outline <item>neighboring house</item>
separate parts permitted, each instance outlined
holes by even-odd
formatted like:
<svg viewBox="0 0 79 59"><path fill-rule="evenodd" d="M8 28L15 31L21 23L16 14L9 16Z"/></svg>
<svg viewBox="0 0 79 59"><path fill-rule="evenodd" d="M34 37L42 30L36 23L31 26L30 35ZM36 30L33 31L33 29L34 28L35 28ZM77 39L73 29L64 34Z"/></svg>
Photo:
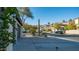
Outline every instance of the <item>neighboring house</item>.
<svg viewBox="0 0 79 59"><path fill-rule="evenodd" d="M77 18L75 18L74 21L77 27L78 30L79 28L79 17Z"/></svg>
<svg viewBox="0 0 79 59"><path fill-rule="evenodd" d="M50 27L52 32L53 33L58 30L52 26Z"/></svg>
<svg viewBox="0 0 79 59"><path fill-rule="evenodd" d="M51 29L50 26L51 25L44 25L44 29L47 29L45 30L50 29Z"/></svg>
<svg viewBox="0 0 79 59"><path fill-rule="evenodd" d="M8 31L13 33L13 37L14 35L16 40L20 38L22 34L22 21L19 17L13 16L11 16L11 21L12 19L15 23L15 26L13 26L10 24L9 23L9 27ZM8 51L12 50L12 48L13 44L10 44L7 48L6 50L10 50ZM0 15L5 9L4 8L0 8ZM0 19L0 27L2 22Z"/></svg>
<svg viewBox="0 0 79 59"><path fill-rule="evenodd" d="M45 32L50 33L55 31L56 29L51 25L41 25L41 27L40 27L43 32Z"/></svg>
<svg viewBox="0 0 79 59"><path fill-rule="evenodd" d="M65 34L76 34L77 35L78 34L79 36L79 17L78 18L74 18L72 21L66 22L68 23L65 25L71 24L75 24L76 25L76 29L71 30L67 30L66 29Z"/></svg>
<svg viewBox="0 0 79 59"><path fill-rule="evenodd" d="M62 24L61 22L61 26L60 30L64 30L64 27L68 25L70 23L68 22L63 22Z"/></svg>

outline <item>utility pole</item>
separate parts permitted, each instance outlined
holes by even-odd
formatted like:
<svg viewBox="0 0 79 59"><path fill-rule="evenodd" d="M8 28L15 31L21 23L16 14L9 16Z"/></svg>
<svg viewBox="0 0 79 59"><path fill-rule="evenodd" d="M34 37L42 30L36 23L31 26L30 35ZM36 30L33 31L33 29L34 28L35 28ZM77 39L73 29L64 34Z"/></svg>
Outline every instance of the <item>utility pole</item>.
<svg viewBox="0 0 79 59"><path fill-rule="evenodd" d="M40 19L38 19L38 34L40 37Z"/></svg>

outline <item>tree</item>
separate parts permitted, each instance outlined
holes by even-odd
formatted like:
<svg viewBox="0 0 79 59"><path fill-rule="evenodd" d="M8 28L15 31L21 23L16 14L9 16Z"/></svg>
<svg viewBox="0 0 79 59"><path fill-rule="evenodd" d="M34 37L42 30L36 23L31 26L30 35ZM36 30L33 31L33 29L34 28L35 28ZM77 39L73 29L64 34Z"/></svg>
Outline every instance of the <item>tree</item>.
<svg viewBox="0 0 79 59"><path fill-rule="evenodd" d="M50 25L50 22L48 22L48 25Z"/></svg>
<svg viewBox="0 0 79 59"><path fill-rule="evenodd" d="M69 23L66 27L68 30L72 30L76 29L76 26L73 20L71 19L70 18Z"/></svg>
<svg viewBox="0 0 79 59"><path fill-rule="evenodd" d="M68 30L68 26L66 26L68 25L64 26L64 30Z"/></svg>
<svg viewBox="0 0 79 59"><path fill-rule="evenodd" d="M62 22L65 23L67 21L63 20Z"/></svg>
<svg viewBox="0 0 79 59"><path fill-rule="evenodd" d="M52 25L54 26L53 27L58 30L61 28L61 25L57 23L56 23Z"/></svg>
<svg viewBox="0 0 79 59"><path fill-rule="evenodd" d="M36 31L36 29L32 27L31 29L30 27L30 33L33 35L35 35Z"/></svg>
<svg viewBox="0 0 79 59"><path fill-rule="evenodd" d="M72 22L74 20L70 19L69 18L69 22Z"/></svg>
<svg viewBox="0 0 79 59"><path fill-rule="evenodd" d="M20 14L22 20L25 22L25 20L28 18L26 17L33 18L33 16L29 8L27 7L20 7L16 9L20 10L19 11L19 15Z"/></svg>
<svg viewBox="0 0 79 59"><path fill-rule="evenodd" d="M67 28L69 29L67 30L72 30L76 29L76 25L74 23L70 23L71 24L68 24Z"/></svg>
<svg viewBox="0 0 79 59"><path fill-rule="evenodd" d="M25 30L26 30L30 29L30 25L24 23L23 26Z"/></svg>
<svg viewBox="0 0 79 59"><path fill-rule="evenodd" d="M2 24L0 28L0 50L5 50L5 49L9 44L10 43L15 40L11 32L8 31L9 27L9 23L10 24L14 25L14 23L10 17L15 14L18 15L18 12L16 8L14 7L7 7L5 8L4 9L4 10L0 16L0 20L2 21Z"/></svg>
<svg viewBox="0 0 79 59"><path fill-rule="evenodd" d="M75 30L76 29L76 25L73 23L69 23L68 25L64 26L64 29L67 30Z"/></svg>
<svg viewBox="0 0 79 59"><path fill-rule="evenodd" d="M24 24L23 26L27 32L28 29L30 33L33 34L36 32L37 27L35 26L30 25L28 24Z"/></svg>

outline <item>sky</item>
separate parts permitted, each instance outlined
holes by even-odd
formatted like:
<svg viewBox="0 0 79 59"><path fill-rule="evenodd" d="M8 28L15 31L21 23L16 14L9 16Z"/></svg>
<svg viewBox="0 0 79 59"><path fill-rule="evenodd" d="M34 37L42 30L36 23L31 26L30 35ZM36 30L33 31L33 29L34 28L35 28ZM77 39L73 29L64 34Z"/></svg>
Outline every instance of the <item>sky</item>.
<svg viewBox="0 0 79 59"><path fill-rule="evenodd" d="M69 19L73 19L79 17L79 7L30 7L30 11L33 13L31 14L35 17L33 19L29 18L27 18L26 23L33 25L37 25L38 23L38 19L40 19L40 23L41 25L48 24L48 22L53 23L58 22L62 22L62 20L64 20L68 21Z"/></svg>

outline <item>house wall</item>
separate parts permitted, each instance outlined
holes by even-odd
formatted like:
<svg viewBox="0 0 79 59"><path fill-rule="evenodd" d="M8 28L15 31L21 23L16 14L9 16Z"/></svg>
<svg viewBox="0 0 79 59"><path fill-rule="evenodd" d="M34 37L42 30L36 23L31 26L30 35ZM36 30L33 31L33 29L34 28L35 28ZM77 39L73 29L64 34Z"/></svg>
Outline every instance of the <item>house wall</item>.
<svg viewBox="0 0 79 59"><path fill-rule="evenodd" d="M79 18L77 18L74 20L78 30L79 28Z"/></svg>
<svg viewBox="0 0 79 59"><path fill-rule="evenodd" d="M74 20L76 25L79 24L79 19L78 18Z"/></svg>
<svg viewBox="0 0 79 59"><path fill-rule="evenodd" d="M21 37L22 29L22 27L16 19L14 19L15 23L15 27L13 29L14 32L13 32L15 36L15 38L16 40Z"/></svg>
<svg viewBox="0 0 79 59"><path fill-rule="evenodd" d="M16 19L16 39L21 37L22 35L22 27Z"/></svg>
<svg viewBox="0 0 79 59"><path fill-rule="evenodd" d="M13 43L9 43L9 44L6 49L6 51L12 51L13 49ZM10 23L9 26L9 27L8 31L12 33L13 33L13 27Z"/></svg>
<svg viewBox="0 0 79 59"><path fill-rule="evenodd" d="M6 49L6 51L13 51L13 43L10 43Z"/></svg>
<svg viewBox="0 0 79 59"><path fill-rule="evenodd" d="M9 27L8 31L13 33L16 34L15 35L15 40L19 39L18 38L18 35L21 36L22 31L21 30L22 27L21 26L17 20L15 19L14 18L15 22L15 28L13 28L13 26L10 24L9 23ZM13 43L10 43L6 49L6 51L12 51L13 49ZM19 31L21 33L18 34ZM19 24L19 29L18 27ZM13 31L13 29L14 29L14 32ZM20 31L19 30L20 27ZM20 38L21 37L19 37L19 38Z"/></svg>

